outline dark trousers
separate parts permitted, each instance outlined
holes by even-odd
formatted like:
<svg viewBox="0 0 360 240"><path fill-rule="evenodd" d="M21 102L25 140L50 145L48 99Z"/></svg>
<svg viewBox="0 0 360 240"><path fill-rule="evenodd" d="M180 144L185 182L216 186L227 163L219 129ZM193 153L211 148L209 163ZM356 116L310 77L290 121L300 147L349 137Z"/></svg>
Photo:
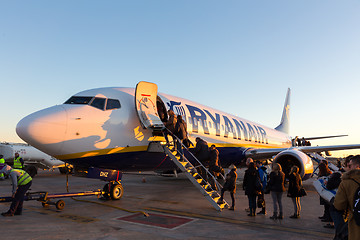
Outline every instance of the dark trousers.
<svg viewBox="0 0 360 240"><path fill-rule="evenodd" d="M230 195L232 200L232 207L235 207L235 202L234 191L230 191ZM222 187L221 194L221 200L223 200L224 196L224 192L227 191L223 188Z"/></svg>
<svg viewBox="0 0 360 240"><path fill-rule="evenodd" d="M343 213L342 211L338 211L333 205L330 205L329 209L330 215L334 223L335 228L336 232L335 233L336 235L340 233L343 228L343 227L345 224L344 218L343 217Z"/></svg>
<svg viewBox="0 0 360 240"><path fill-rule="evenodd" d="M255 213L256 207L256 195L247 195L249 203L250 212L251 212Z"/></svg>
<svg viewBox="0 0 360 240"><path fill-rule="evenodd" d="M177 139L176 142L177 150L180 155L181 155L180 159L182 160L183 158L183 154L184 154L182 146L181 140Z"/></svg>
<svg viewBox="0 0 360 240"><path fill-rule="evenodd" d="M18 186L17 190L11 204L10 208L8 212L12 214L20 214L22 213L24 197L26 192L27 192L30 187L32 183L32 181L31 181L25 185L22 185Z"/></svg>

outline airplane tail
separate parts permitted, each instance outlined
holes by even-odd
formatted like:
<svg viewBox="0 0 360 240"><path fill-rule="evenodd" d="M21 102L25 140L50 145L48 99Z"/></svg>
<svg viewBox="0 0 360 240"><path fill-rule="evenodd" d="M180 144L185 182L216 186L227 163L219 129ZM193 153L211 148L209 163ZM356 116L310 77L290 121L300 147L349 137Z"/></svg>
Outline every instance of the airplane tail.
<svg viewBox="0 0 360 240"><path fill-rule="evenodd" d="M290 116L290 95L291 91L289 87L288 89L284 106L282 117L280 124L275 129L282 132L289 134Z"/></svg>

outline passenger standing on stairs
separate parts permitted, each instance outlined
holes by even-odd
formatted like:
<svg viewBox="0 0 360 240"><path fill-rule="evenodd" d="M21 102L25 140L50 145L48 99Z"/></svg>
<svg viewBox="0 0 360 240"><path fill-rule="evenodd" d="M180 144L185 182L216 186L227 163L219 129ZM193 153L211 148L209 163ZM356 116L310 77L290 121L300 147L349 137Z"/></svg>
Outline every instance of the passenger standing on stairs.
<svg viewBox="0 0 360 240"><path fill-rule="evenodd" d="M235 210L235 201L236 183L237 175L236 171L237 169L235 165L233 164L232 163L229 167L230 171L226 176L226 179L223 187L221 190L221 198L219 199L218 204L223 204L224 192L229 190L232 201L232 206L228 209L231 210Z"/></svg>
<svg viewBox="0 0 360 240"><path fill-rule="evenodd" d="M217 173L220 171L219 162L219 153L214 144L212 144L210 148L209 155L209 171L210 173L213 177L211 177L210 178L210 183L213 189L213 190L217 190L214 177L216 177Z"/></svg>
<svg viewBox="0 0 360 240"><path fill-rule="evenodd" d="M194 153L195 157L199 160L204 167L208 167L209 163L209 150L208 143L204 140L199 137L197 137L195 141L196 141L196 145L194 149ZM207 176L206 172L204 168L200 166L198 166L197 169L197 171L204 180L207 181Z"/></svg>
<svg viewBox="0 0 360 240"><path fill-rule="evenodd" d="M175 127L177 122L177 118L173 110L168 110L168 116L169 116L168 120L165 124L166 129L164 131L164 136L168 145L170 145L170 143L168 137L169 133L171 135L175 133ZM174 144L175 146L175 140L172 136Z"/></svg>
<svg viewBox="0 0 360 240"><path fill-rule="evenodd" d="M175 127L175 134L178 139L177 139L176 143L178 154L180 154L180 159L184 158L183 157L182 141L187 137L187 126L185 121L183 120L181 115L178 115L177 117L177 121Z"/></svg>

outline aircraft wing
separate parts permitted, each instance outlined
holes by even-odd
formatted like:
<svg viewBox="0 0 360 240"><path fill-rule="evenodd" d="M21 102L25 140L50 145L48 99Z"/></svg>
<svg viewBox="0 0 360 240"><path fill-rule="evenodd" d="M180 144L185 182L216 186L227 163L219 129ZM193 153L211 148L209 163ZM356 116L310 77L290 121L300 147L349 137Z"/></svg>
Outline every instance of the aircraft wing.
<svg viewBox="0 0 360 240"><path fill-rule="evenodd" d="M341 145L321 146L304 146L298 147L282 148L256 149L248 149L245 154L246 154L246 157L261 158L270 158L285 150L298 150L305 153L317 152L330 151L344 150L355 149L360 149L360 144L356 144L352 145Z"/></svg>
<svg viewBox="0 0 360 240"><path fill-rule="evenodd" d="M354 149L358 149L360 148L360 144L355 144L351 145L340 145L322 146L305 146L297 147L297 149L305 153L316 152L330 151L345 150Z"/></svg>

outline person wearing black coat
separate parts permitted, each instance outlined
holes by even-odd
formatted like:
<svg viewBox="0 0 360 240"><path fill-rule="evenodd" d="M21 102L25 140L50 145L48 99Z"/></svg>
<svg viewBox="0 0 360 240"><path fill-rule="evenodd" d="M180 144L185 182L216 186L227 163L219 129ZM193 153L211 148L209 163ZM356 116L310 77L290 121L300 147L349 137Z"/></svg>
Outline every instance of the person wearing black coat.
<svg viewBox="0 0 360 240"><path fill-rule="evenodd" d="M219 204L223 203L224 193L224 192L229 190L232 201L232 206L228 209L231 210L235 210L235 197L234 195L236 191L236 183L237 175L236 171L237 169L235 165L233 164L232 164L228 167L231 169L229 173L226 175L226 179L223 187L221 190L221 196L218 202Z"/></svg>
<svg viewBox="0 0 360 240"><path fill-rule="evenodd" d="M219 152L214 144L212 144L209 150L209 171L212 176L216 177L220 171L219 160ZM211 177L209 182L214 190L217 190L217 187L215 183L215 179Z"/></svg>
<svg viewBox="0 0 360 240"><path fill-rule="evenodd" d="M319 220L320 218L322 222L333 222L333 221L330 214L330 203L329 203L324 199L320 196L320 205L323 205L324 207L324 211L323 216L319 217ZM328 166L328 162L326 160L322 160L319 165L318 168L319 169L318 178L326 176L330 176L332 173Z"/></svg>
<svg viewBox="0 0 360 240"><path fill-rule="evenodd" d="M289 183L288 192L287 196L292 198L293 203L294 207L294 214L289 217L295 219L300 218L301 205L300 204L300 190L302 186L302 181L300 176L298 172L299 170L299 168L297 166L293 166L291 169L289 176Z"/></svg>
<svg viewBox="0 0 360 240"><path fill-rule="evenodd" d="M256 197L262 189L257 189L256 184L257 180L261 181L260 180L259 174L255 166L255 162L250 162L248 166L248 168L245 172L243 183L243 188L245 191L245 195L247 195L249 203L250 212L247 216L256 216Z"/></svg>
<svg viewBox="0 0 360 240"><path fill-rule="evenodd" d="M208 143L204 140L199 137L197 137L195 141L196 141L196 145L193 151L193 152L195 156L201 163L204 167L207 167L209 163L209 150ZM206 181L207 181L207 175L205 169L200 166L200 167L197 168L197 170L201 177Z"/></svg>
<svg viewBox="0 0 360 240"><path fill-rule="evenodd" d="M285 185L284 187L285 179L285 175L283 171L282 170L281 165L277 163L273 163L272 166L272 171L269 176L270 180L269 181L268 186L270 190L272 199L273 200L274 210L274 214L270 218L275 220L276 219L283 219L283 218L282 195L285 190ZM278 210L280 211L278 216Z"/></svg>

